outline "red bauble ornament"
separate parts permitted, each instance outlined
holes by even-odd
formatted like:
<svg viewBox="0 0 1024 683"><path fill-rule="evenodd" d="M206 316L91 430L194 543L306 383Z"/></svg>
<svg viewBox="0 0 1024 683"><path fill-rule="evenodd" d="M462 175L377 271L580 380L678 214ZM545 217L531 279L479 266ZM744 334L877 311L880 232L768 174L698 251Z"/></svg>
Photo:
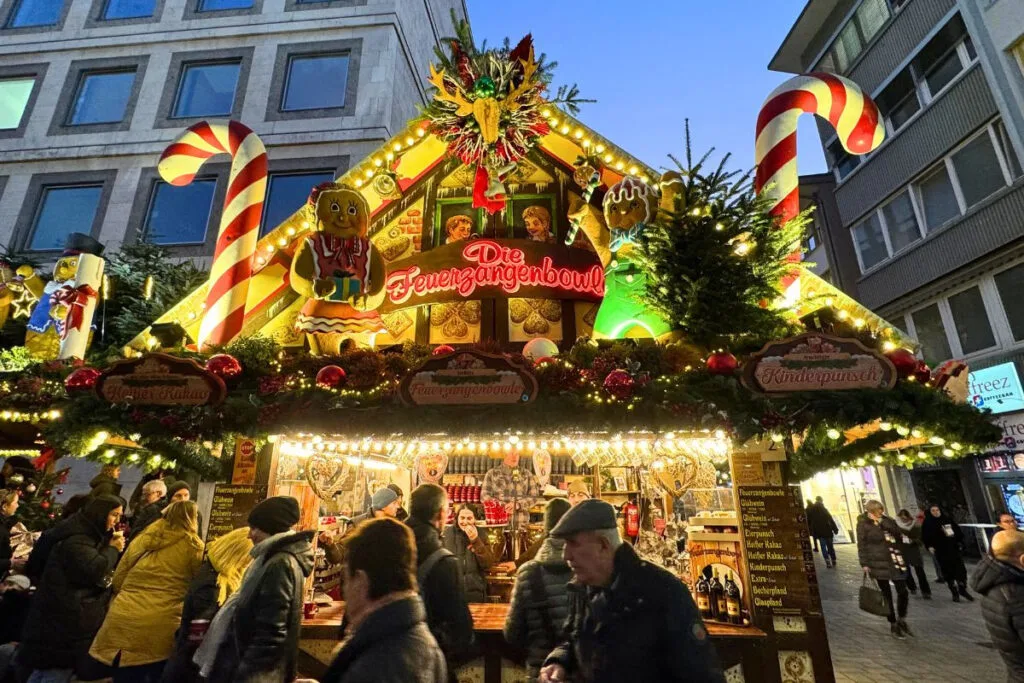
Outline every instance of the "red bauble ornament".
<svg viewBox="0 0 1024 683"><path fill-rule="evenodd" d="M738 362L735 356L728 352L717 352L710 355L706 362L707 368L710 373L716 375L732 375L736 370L738 366Z"/></svg>
<svg viewBox="0 0 1024 683"><path fill-rule="evenodd" d="M316 377L316 385L322 388L332 389L343 386L346 380L346 373L344 369L336 365L328 365L319 370Z"/></svg>
<svg viewBox="0 0 1024 683"><path fill-rule="evenodd" d="M553 363L557 360L554 358L549 356L545 356L537 359L534 363L535 366L539 366L546 363Z"/></svg>
<svg viewBox="0 0 1024 683"><path fill-rule="evenodd" d="M616 369L609 373L605 379L603 385L604 389L612 396L618 399L622 400L630 398L633 393L635 383L633 377L628 371L621 369Z"/></svg>
<svg viewBox="0 0 1024 683"><path fill-rule="evenodd" d="M915 368L913 376L916 381L923 384L929 382L931 379L931 370L924 361L919 361Z"/></svg>
<svg viewBox="0 0 1024 683"><path fill-rule="evenodd" d="M905 379L910 376L917 370L918 364L918 360L914 354L908 349L900 348L885 354L895 367L898 377Z"/></svg>
<svg viewBox="0 0 1024 683"><path fill-rule="evenodd" d="M216 354L208 359L205 365L205 369L212 374L216 375L226 382L230 382L240 377L243 370L241 363L234 357L228 354Z"/></svg>
<svg viewBox="0 0 1024 683"><path fill-rule="evenodd" d="M453 353L455 352L455 348L452 346L447 344L443 344L433 348L432 355L438 356Z"/></svg>
<svg viewBox="0 0 1024 683"><path fill-rule="evenodd" d="M40 507L45 510L50 508L50 501L43 500L45 501L40 502Z"/></svg>
<svg viewBox="0 0 1024 683"><path fill-rule="evenodd" d="M89 391L93 389L102 373L98 369L90 367L83 367L75 370L66 377L64 381L66 390L70 393Z"/></svg>
<svg viewBox="0 0 1024 683"><path fill-rule="evenodd" d="M57 489L56 490L56 494L59 495L63 495L65 489L59 488Z"/></svg>

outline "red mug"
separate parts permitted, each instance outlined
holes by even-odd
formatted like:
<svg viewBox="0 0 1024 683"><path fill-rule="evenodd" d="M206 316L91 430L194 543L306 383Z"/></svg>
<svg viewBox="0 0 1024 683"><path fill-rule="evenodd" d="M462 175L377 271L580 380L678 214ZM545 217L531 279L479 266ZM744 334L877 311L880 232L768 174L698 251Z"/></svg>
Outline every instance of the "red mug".
<svg viewBox="0 0 1024 683"><path fill-rule="evenodd" d="M303 608L303 614L306 619L313 619L316 615L318 611L318 606L313 602L305 602Z"/></svg>

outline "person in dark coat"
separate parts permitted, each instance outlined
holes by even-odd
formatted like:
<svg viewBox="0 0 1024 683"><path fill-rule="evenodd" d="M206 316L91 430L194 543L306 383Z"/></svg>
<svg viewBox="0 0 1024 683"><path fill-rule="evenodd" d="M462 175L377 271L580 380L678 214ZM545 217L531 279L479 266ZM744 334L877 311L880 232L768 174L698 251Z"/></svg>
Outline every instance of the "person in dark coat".
<svg viewBox="0 0 1024 683"><path fill-rule="evenodd" d="M12 475L20 475L24 478L31 478L35 471L32 461L25 457L21 456L11 456L6 459L2 467L0 467L0 489L14 488L15 484L8 482Z"/></svg>
<svg viewBox="0 0 1024 683"><path fill-rule="evenodd" d="M970 601L974 600L966 588L967 575L961 549L964 536L959 526L951 517L944 514L938 505L931 506L922 526L922 540L926 547L934 554L946 582L951 592L953 601L959 603L961 596Z"/></svg>
<svg viewBox="0 0 1024 683"><path fill-rule="evenodd" d="M92 498L101 495L120 496L122 486L118 481L120 474L120 465L108 464L102 466L101 470L90 482L91 489L89 494Z"/></svg>
<svg viewBox="0 0 1024 683"><path fill-rule="evenodd" d="M299 501L287 495L267 498L253 508L248 518L253 560L234 598L217 613L196 656L200 659L200 672L212 683L289 683L295 678L302 616L304 582L313 569L312 531L295 532L291 529L300 521ZM211 662L203 656L206 647L215 654Z"/></svg>
<svg viewBox="0 0 1024 683"><path fill-rule="evenodd" d="M416 544L411 529L396 520L384 518L365 522L344 540L347 551L343 581L348 629L348 635L326 673L320 679L322 683L446 683L448 676L444 656L426 623L426 612L416 590Z"/></svg>
<svg viewBox="0 0 1024 683"><path fill-rule="evenodd" d="M922 526L908 510L902 508L898 513L895 521L901 532L902 552L905 561L908 567L906 575L907 586L911 594L916 594L918 581L921 585L922 599L931 600L931 589L924 569L921 538L922 534ZM917 577L915 582L915 572Z"/></svg>
<svg viewBox="0 0 1024 683"><path fill-rule="evenodd" d="M809 498L806 502L805 511L805 516L809 527L813 515L814 503ZM819 546L818 539L812 533L811 536L813 543L813 548L814 552L819 552Z"/></svg>
<svg viewBox="0 0 1024 683"><path fill-rule="evenodd" d="M13 550L10 540L10 532L12 527L16 522L16 513L19 506L20 496L16 490L10 490L0 489L0 581L12 570L21 570L25 564L25 560L13 560Z"/></svg>
<svg viewBox="0 0 1024 683"><path fill-rule="evenodd" d="M1000 531L993 536L989 554L985 555L975 569L971 579L971 587L982 596L981 601L982 614L993 643L1003 658L1008 670L1008 683L1018 683L1024 680L1024 533L1017 531Z"/></svg>
<svg viewBox="0 0 1024 683"><path fill-rule="evenodd" d="M568 584L573 574L563 557L564 539L550 537L550 533L571 506L565 499L554 499L547 503L544 514L545 537L534 559L524 564L518 569L509 609L503 631L507 643L527 650L526 662L530 680L536 680L544 660L563 637L562 627L568 615Z"/></svg>
<svg viewBox="0 0 1024 683"><path fill-rule="evenodd" d="M448 500L444 489L434 484L422 484L410 493L409 519L405 521L414 533L417 549L417 581L426 611L428 627L444 654L448 670L448 681L455 681L455 669L473 655L474 630L457 559L450 551L443 548L441 537L448 515Z"/></svg>
<svg viewBox="0 0 1024 683"><path fill-rule="evenodd" d="M602 500L585 500L568 511L551 532L551 537L565 539L564 557L575 576L569 585L569 615L566 622L566 638L551 652L542 665L539 682L550 683L571 680L575 683L608 683L624 681L657 681L661 683L724 683L725 679L717 654L690 594L676 576L661 568L640 559L630 545L622 543L612 506Z"/></svg>
<svg viewBox="0 0 1024 683"><path fill-rule="evenodd" d="M18 667L58 676L84 672L89 669L88 650L105 617L111 590L111 578L120 553L124 548L124 538L112 533L123 511L123 500L109 496L99 496L90 500L82 511L55 527L39 586L32 601L17 656Z"/></svg>
<svg viewBox="0 0 1024 683"><path fill-rule="evenodd" d="M248 527L241 527L219 537L206 546L207 557L191 584L184 600L180 625L176 633L174 650L163 672L161 682L166 683L197 683L201 681L198 668L192 659L210 621L230 596L238 589L244 573L252 559L250 553L253 547Z"/></svg>
<svg viewBox="0 0 1024 683"><path fill-rule="evenodd" d="M872 500L865 503L865 512L858 517L856 529L859 561L865 573L875 580L879 588L885 596L889 609L888 618L893 636L900 639L913 634L905 622L909 603L909 596L905 576L908 567L902 553L902 534L894 520L884 514L884 508L879 501ZM897 594L895 606L891 590L894 586Z"/></svg>
<svg viewBox="0 0 1024 683"><path fill-rule="evenodd" d="M481 603L485 601L486 593L486 581L485 572L495 564L495 556L484 532L476 527L477 515L471 504L460 504L456 512L456 524L446 528L442 536L443 546L455 555L459 562L464 580L466 598L468 602Z"/></svg>
<svg viewBox="0 0 1024 683"><path fill-rule="evenodd" d="M834 536L839 530L831 514L823 503L823 498L819 496L814 503L809 506L807 513L807 520L810 532L814 538L816 546L820 544L821 552L827 568L834 568L836 564L836 556L834 544Z"/></svg>
<svg viewBox="0 0 1024 683"><path fill-rule="evenodd" d="M130 522L129 529L129 542L136 537L148 526L160 518L163 509L167 507L168 503L166 482L160 479L154 479L144 485L138 508Z"/></svg>

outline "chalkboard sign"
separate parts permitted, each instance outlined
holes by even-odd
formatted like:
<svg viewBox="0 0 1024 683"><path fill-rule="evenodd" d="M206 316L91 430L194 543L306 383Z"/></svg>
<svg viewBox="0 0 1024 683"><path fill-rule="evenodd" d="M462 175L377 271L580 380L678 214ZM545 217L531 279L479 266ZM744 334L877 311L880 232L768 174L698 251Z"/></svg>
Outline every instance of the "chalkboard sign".
<svg viewBox="0 0 1024 683"><path fill-rule="evenodd" d="M253 507L267 497L267 486L217 484L214 489L213 499L206 536L206 542L211 541L237 528L247 525L248 516Z"/></svg>
<svg viewBox="0 0 1024 683"><path fill-rule="evenodd" d="M738 488L741 524L750 582L751 604L755 613L785 616L821 615L821 603L805 514L801 501L799 488L746 486Z"/></svg>

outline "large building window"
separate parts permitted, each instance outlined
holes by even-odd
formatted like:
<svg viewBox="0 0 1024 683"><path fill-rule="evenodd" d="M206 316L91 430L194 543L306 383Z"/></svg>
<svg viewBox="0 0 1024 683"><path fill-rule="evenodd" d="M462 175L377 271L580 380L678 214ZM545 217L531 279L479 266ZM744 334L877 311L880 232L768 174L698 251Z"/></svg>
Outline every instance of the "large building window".
<svg viewBox="0 0 1024 683"><path fill-rule="evenodd" d="M896 0L863 0L851 18L841 30L830 48L819 62L818 69L840 73L846 72L889 19L891 12L889 2L896 3Z"/></svg>
<svg viewBox="0 0 1024 683"><path fill-rule="evenodd" d="M321 183L333 180L335 175L333 171L321 172L283 173L270 173L269 181L261 229L261 234L265 234L274 229L305 204L313 187Z"/></svg>
<svg viewBox="0 0 1024 683"><path fill-rule="evenodd" d="M186 186L176 187L163 182L155 183L152 192L142 233L144 241L160 245L174 245L201 244L205 242L212 209L216 180L212 179L200 180L198 179Z"/></svg>
<svg viewBox="0 0 1024 683"><path fill-rule="evenodd" d="M920 239L921 235L914 207L908 191L904 191L893 200L882 208L882 214L893 253L896 253Z"/></svg>
<svg viewBox="0 0 1024 683"><path fill-rule="evenodd" d="M994 280L1014 341L1024 341L1024 292L1024 264L1020 264L995 275Z"/></svg>
<svg viewBox="0 0 1024 683"><path fill-rule="evenodd" d="M19 128L25 114L35 83L35 78L13 78L0 80L0 130L15 130Z"/></svg>
<svg viewBox="0 0 1024 683"><path fill-rule="evenodd" d="M945 164L942 164L919 182L917 186L923 207L926 227L930 230L934 230L959 214L959 208L951 179Z"/></svg>
<svg viewBox="0 0 1024 683"><path fill-rule="evenodd" d="M347 54L327 55L295 56L289 59L287 77L280 109L287 111L334 108L339 108L345 105L349 58Z"/></svg>
<svg viewBox="0 0 1024 683"><path fill-rule="evenodd" d="M252 0L199 0L197 8L201 12L207 12L228 10L247 9L252 8Z"/></svg>
<svg viewBox="0 0 1024 683"><path fill-rule="evenodd" d="M101 19L106 20L131 19L149 17L154 14L156 4L156 0L108 0L102 9Z"/></svg>
<svg viewBox="0 0 1024 683"><path fill-rule="evenodd" d="M913 322L917 339L921 344L925 358L934 363L944 361L950 358L952 354L946 335L940 311L937 304L932 304L911 314L911 318Z"/></svg>
<svg viewBox="0 0 1024 683"><path fill-rule="evenodd" d="M53 26L60 23L65 0L14 0L18 3L9 14L6 25L9 28L20 28Z"/></svg>
<svg viewBox="0 0 1024 683"><path fill-rule="evenodd" d="M221 63L185 64L181 75L171 116L178 118L208 116L223 116L232 114L241 63L238 61Z"/></svg>
<svg viewBox="0 0 1024 683"><path fill-rule="evenodd" d="M979 287L972 287L948 298L952 318L959 340L962 354L969 354L995 346L995 340Z"/></svg>
<svg viewBox="0 0 1024 683"><path fill-rule="evenodd" d="M93 225L99 206L103 189L102 185L82 185L78 186L56 186L44 188L34 220L26 247L28 251L49 251L63 248L67 235L73 232L88 232L88 226Z"/></svg>
<svg viewBox="0 0 1024 683"><path fill-rule="evenodd" d="M121 122L124 118L131 95L136 73L134 69L129 71L107 72L84 72L80 78L73 104L68 115L67 124L72 125L80 125Z"/></svg>
<svg viewBox="0 0 1024 683"><path fill-rule="evenodd" d="M888 252L881 224L877 214L873 213L865 220L853 228L854 241L859 258L862 270L867 270L888 258Z"/></svg>
<svg viewBox="0 0 1024 683"><path fill-rule="evenodd" d="M902 128L921 108L917 87L911 69L908 68L898 74L882 91L875 100L886 122L890 134Z"/></svg>
<svg viewBox="0 0 1024 683"><path fill-rule="evenodd" d="M847 152L837 137L827 148L828 156L839 180L843 179L859 166L863 159L861 155L853 155Z"/></svg>
<svg viewBox="0 0 1024 683"><path fill-rule="evenodd" d="M955 169L965 204L969 208L982 201L1007 184L1003 169L997 156L992 138L987 131L976 137L952 156L952 162Z"/></svg>

